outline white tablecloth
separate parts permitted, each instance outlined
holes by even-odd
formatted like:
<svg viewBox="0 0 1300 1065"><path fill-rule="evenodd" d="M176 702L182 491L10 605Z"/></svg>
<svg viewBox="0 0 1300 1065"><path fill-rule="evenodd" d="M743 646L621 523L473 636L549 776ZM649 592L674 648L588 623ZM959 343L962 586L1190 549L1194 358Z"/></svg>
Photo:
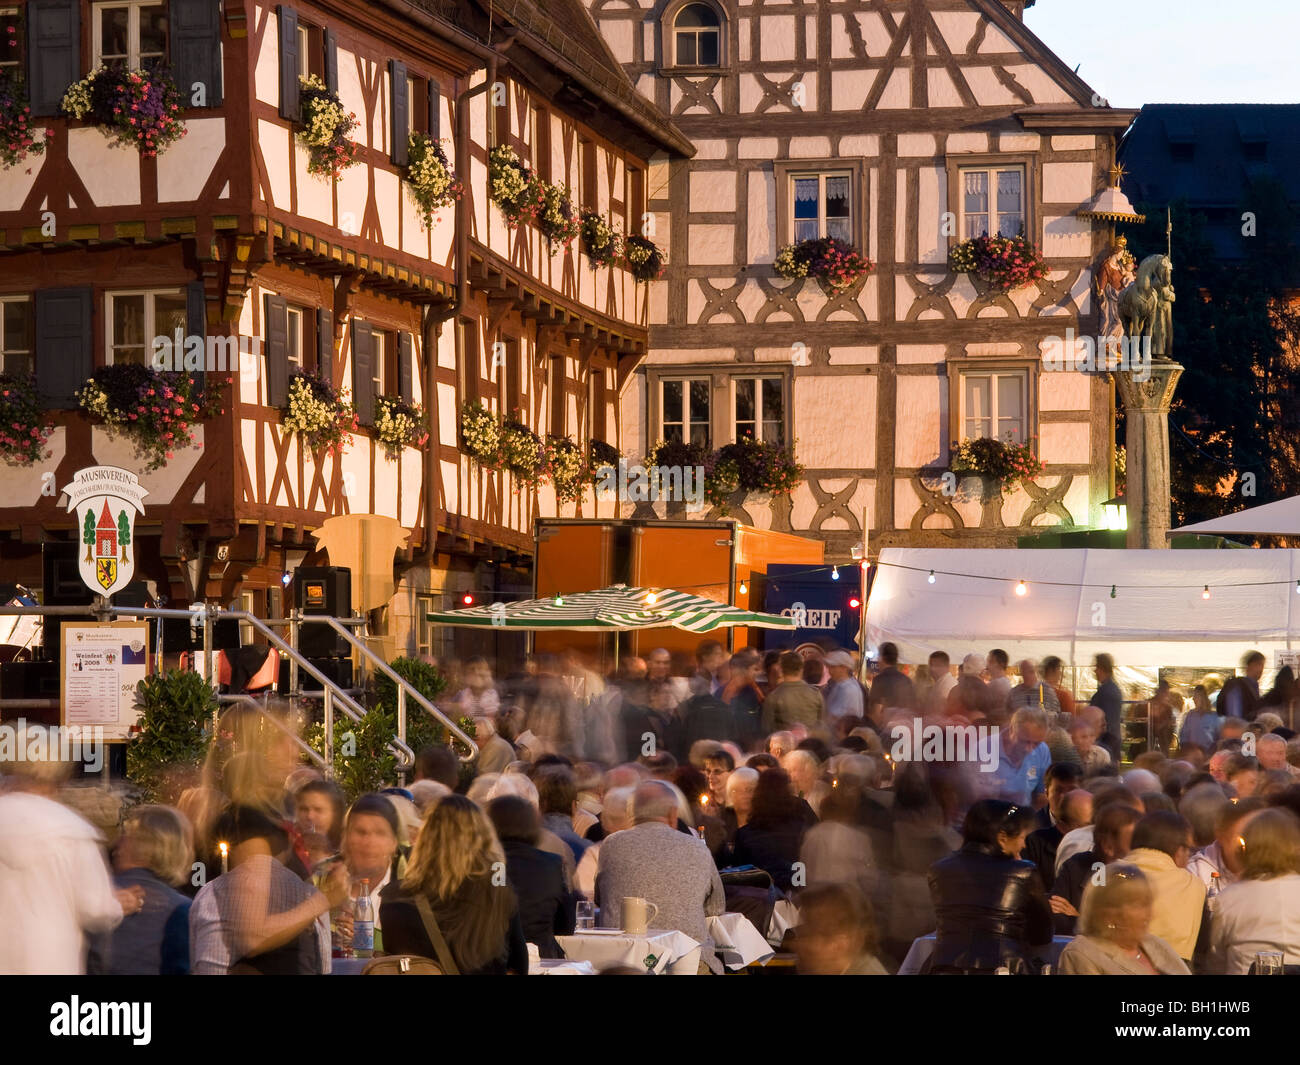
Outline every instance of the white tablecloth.
<svg viewBox="0 0 1300 1065"><path fill-rule="evenodd" d="M598 972L613 966L627 966L655 974L694 975L698 972L701 944L678 930L651 930L641 936L634 936L627 933L603 934L578 933L568 936L556 936L568 960L590 962Z"/></svg>
<svg viewBox="0 0 1300 1065"><path fill-rule="evenodd" d="M774 952L772 947L748 918L741 913L726 913L708 918L708 929L719 957L728 969L739 969L772 956Z"/></svg>
<svg viewBox="0 0 1300 1065"><path fill-rule="evenodd" d="M925 964L934 952L936 945L936 935L932 934L915 939L898 971L898 975L920 975ZM1056 970L1061 952L1073 937L1057 936L1053 939L1049 954L1053 972Z"/></svg>

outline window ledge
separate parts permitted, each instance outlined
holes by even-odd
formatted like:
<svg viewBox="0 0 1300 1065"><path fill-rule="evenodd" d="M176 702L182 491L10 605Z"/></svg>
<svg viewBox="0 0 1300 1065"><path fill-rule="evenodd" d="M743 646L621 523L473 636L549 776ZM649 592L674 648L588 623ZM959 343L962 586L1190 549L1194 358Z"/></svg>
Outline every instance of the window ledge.
<svg viewBox="0 0 1300 1065"><path fill-rule="evenodd" d="M658 73L664 77L683 76L716 75L730 73L729 68L721 65L710 66L706 65L694 65L690 66L666 66L660 67Z"/></svg>

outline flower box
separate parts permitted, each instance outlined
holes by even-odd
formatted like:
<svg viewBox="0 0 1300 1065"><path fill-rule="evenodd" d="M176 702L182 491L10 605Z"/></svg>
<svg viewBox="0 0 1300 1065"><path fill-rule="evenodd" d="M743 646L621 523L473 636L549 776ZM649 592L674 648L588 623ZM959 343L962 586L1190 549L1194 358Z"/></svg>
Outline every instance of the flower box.
<svg viewBox="0 0 1300 1065"><path fill-rule="evenodd" d="M461 409L461 438L463 450L478 464L486 468L494 468L500 464L502 426L500 417L481 404L466 402Z"/></svg>
<svg viewBox="0 0 1300 1065"><path fill-rule="evenodd" d="M463 195L463 186L453 172L441 143L420 132L412 132L408 144L408 162L406 178L421 214L422 224L426 230L432 227L434 214L440 209L453 203Z"/></svg>
<svg viewBox="0 0 1300 1065"><path fill-rule="evenodd" d="M34 378L22 378L7 374L0 374L0 456L8 465L30 467L40 460L51 457L52 453L44 450L54 428L38 396Z"/></svg>
<svg viewBox="0 0 1300 1065"><path fill-rule="evenodd" d="M582 246L592 267L612 265L621 255L621 237L609 224L604 217L594 212L585 212L581 217L581 232Z"/></svg>
<svg viewBox="0 0 1300 1065"><path fill-rule="evenodd" d="M1012 237L982 235L955 245L949 253L949 269L978 276L995 292L1008 293L1028 286L1047 277L1048 269L1037 250L1023 235Z"/></svg>
<svg viewBox="0 0 1300 1065"><path fill-rule="evenodd" d="M554 487L557 503L574 502L581 498L583 490L589 479L589 469L587 458L580 447L568 438L549 436L546 442L546 461L547 473Z"/></svg>
<svg viewBox="0 0 1300 1065"><path fill-rule="evenodd" d="M309 156L307 169L310 174L337 180L344 171L358 162L359 146L349 137L359 124L355 115L344 108L337 93L332 91L315 75L300 77L298 138L306 148Z"/></svg>
<svg viewBox="0 0 1300 1065"><path fill-rule="evenodd" d="M991 438L978 438L962 441L951 448L949 470L959 478L980 477L997 486L999 493L1005 494L1023 481L1031 481L1043 472L1044 466L1029 444L1019 444L1012 441L1001 441Z"/></svg>
<svg viewBox="0 0 1300 1065"><path fill-rule="evenodd" d="M623 256L626 267L638 282L647 282L659 279L663 275L666 265L661 251L654 242L644 236L634 235L626 238L624 242Z"/></svg>
<svg viewBox="0 0 1300 1065"><path fill-rule="evenodd" d="M76 120L84 120L99 127L113 138L116 145L135 147L143 157L153 157L187 133L179 116L183 97L170 75L162 66L138 70L100 67L69 87L62 100L62 113Z"/></svg>
<svg viewBox="0 0 1300 1065"><path fill-rule="evenodd" d="M774 262L774 269L778 276L789 279L812 277L818 280L829 294L845 293L876 268L874 264L851 245L832 237L806 240L784 246L778 253Z"/></svg>
<svg viewBox="0 0 1300 1065"><path fill-rule="evenodd" d="M305 447L314 450L323 448L334 454L342 454L352 441L351 434L357 431L359 423L355 409L338 391L313 373L293 373L289 378L286 404L281 408L282 424L285 431L299 436Z"/></svg>
<svg viewBox="0 0 1300 1065"><path fill-rule="evenodd" d="M513 228L525 223L536 221L544 205L541 183L530 167L519 159L513 149L507 145L498 145L489 152L489 196L502 213L508 225Z"/></svg>
<svg viewBox="0 0 1300 1065"><path fill-rule="evenodd" d="M19 164L30 155L39 155L45 151L45 142L36 142L31 125L31 112L25 88L21 78L7 69L0 69L0 166L7 169ZM47 141L52 132L47 129L45 135Z"/></svg>
<svg viewBox="0 0 1300 1065"><path fill-rule="evenodd" d="M399 460L405 447L423 448L428 441L429 435L425 427L423 412L419 405L409 404L397 397L381 396L376 398L375 405L374 438L382 444L387 460Z"/></svg>

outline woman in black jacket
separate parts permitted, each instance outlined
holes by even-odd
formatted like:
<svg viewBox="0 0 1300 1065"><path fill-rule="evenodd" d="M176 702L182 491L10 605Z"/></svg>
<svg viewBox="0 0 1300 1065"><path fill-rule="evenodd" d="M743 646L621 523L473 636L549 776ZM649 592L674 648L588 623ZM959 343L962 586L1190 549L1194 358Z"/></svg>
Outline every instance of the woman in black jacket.
<svg viewBox="0 0 1300 1065"><path fill-rule="evenodd" d="M506 859L491 823L471 800L451 793L430 808L410 856L408 868L400 884L390 884L382 893L381 916L386 954L414 954L435 960L449 968L449 961L459 973L477 975L528 974L528 955L514 890L496 878ZM429 937L416 900L421 895L427 901L452 958L446 959Z"/></svg>
<svg viewBox="0 0 1300 1065"><path fill-rule="evenodd" d="M981 800L970 807L963 826L963 845L959 850L931 865L929 883L938 921L937 942L928 971L935 973L992 973L1004 966L1014 974L1033 974L1040 971L1032 948L1052 942L1051 912L1035 864L1019 859L1026 837L1035 827L1034 809L998 800Z"/></svg>
<svg viewBox="0 0 1300 1065"><path fill-rule="evenodd" d="M744 826L736 829L733 860L736 865L754 865L769 873L777 887L787 892L791 889L795 863L798 862L804 834L818 820L808 803L794 794L788 774L783 769L773 768L761 772L755 788L750 819Z"/></svg>
<svg viewBox="0 0 1300 1065"><path fill-rule="evenodd" d="M488 803L487 812L504 850L508 882L517 895L521 923L526 941L536 944L541 958L558 959L564 956L554 936L572 934L575 927L576 896L565 888L562 862L559 856L536 848L540 832L540 822L537 810L525 798L505 794Z"/></svg>

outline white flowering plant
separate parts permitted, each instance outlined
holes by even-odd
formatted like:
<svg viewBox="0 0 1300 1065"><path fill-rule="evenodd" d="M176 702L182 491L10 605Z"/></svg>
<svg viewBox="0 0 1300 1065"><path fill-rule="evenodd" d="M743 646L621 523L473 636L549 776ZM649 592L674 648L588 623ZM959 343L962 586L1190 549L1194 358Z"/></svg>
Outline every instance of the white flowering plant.
<svg viewBox="0 0 1300 1065"><path fill-rule="evenodd" d="M282 426L286 432L300 436L306 446L314 450L324 448L335 454L342 454L352 441L351 434L357 431L359 423L356 411L343 395L312 373L295 373L289 378L286 404L281 408Z"/></svg>
<svg viewBox="0 0 1300 1065"><path fill-rule="evenodd" d="M409 138L407 180L420 211L424 228L432 228L434 212L453 203L463 195L463 186L453 172L442 143L419 132L412 132Z"/></svg>
<svg viewBox="0 0 1300 1065"><path fill-rule="evenodd" d="M349 136L359 125L355 114L345 109L337 93L332 91L314 74L300 78L300 111L298 136L309 152L308 172L315 175L335 179L339 178L344 170L358 163L358 146Z"/></svg>
<svg viewBox="0 0 1300 1065"><path fill-rule="evenodd" d="M461 435L463 448L481 467L494 468L500 464L502 426L500 417L480 403L465 402L461 411Z"/></svg>
<svg viewBox="0 0 1300 1065"><path fill-rule="evenodd" d="M581 234L582 244L592 268L609 265L617 260L621 252L622 238L600 214L588 211L581 215Z"/></svg>
<svg viewBox="0 0 1300 1065"><path fill-rule="evenodd" d="M394 461L400 458L404 447L422 448L427 443L429 435L424 425L423 411L419 405L409 404L397 397L381 396L376 398L375 405L374 436L383 445L386 458Z"/></svg>
<svg viewBox="0 0 1300 1065"><path fill-rule="evenodd" d="M548 436L545 444L547 473L554 487L557 501L561 503L577 501L581 497L584 486L590 478L587 459L580 447L567 437Z"/></svg>
<svg viewBox="0 0 1300 1065"><path fill-rule="evenodd" d="M536 222L544 205L542 185L531 168L520 160L513 149L507 145L498 145L489 152L489 195L512 228L528 222Z"/></svg>
<svg viewBox="0 0 1300 1065"><path fill-rule="evenodd" d="M582 223L572 205L571 193L567 186L540 182L542 198L542 207L536 222L539 230L547 240L552 254L573 242L582 233Z"/></svg>
<svg viewBox="0 0 1300 1065"><path fill-rule="evenodd" d="M545 448L536 433L521 422L506 420L502 423L501 444L501 462L514 476L521 485L534 485L540 483L546 471L546 461Z"/></svg>
<svg viewBox="0 0 1300 1065"><path fill-rule="evenodd" d="M659 279L663 275L666 263L662 252L651 239L639 235L633 235L626 238L623 244L623 256L626 267L637 281L646 282Z"/></svg>

